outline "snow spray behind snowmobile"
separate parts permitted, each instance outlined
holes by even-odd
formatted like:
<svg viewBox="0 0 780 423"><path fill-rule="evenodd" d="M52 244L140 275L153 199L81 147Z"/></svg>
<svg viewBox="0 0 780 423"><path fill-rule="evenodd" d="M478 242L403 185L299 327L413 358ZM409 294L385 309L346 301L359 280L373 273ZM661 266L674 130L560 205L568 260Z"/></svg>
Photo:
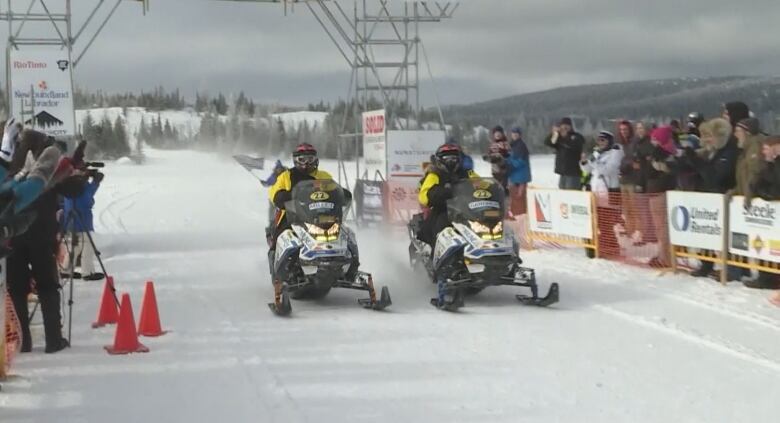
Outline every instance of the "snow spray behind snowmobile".
<svg viewBox="0 0 780 423"><path fill-rule="evenodd" d="M503 188L493 179L474 178L457 182L453 187L453 198L447 201L447 212L451 226L436 234L433 251L428 243L418 239L422 222L422 215L415 216L408 226L411 242L409 247L410 261L413 268L424 268L433 283L437 285L437 297L430 300L432 305L452 312L463 306L465 294L477 294L486 287L505 285L531 288L531 296L517 295L517 299L524 304L546 307L559 301L559 285L553 282L546 297L539 297L534 269L521 266L522 262L518 255L518 245L511 231L505 232L503 222L505 214L505 196Z"/></svg>
<svg viewBox="0 0 780 423"><path fill-rule="evenodd" d="M284 206L290 226L277 237L275 248L269 256L274 283L275 299L269 306L276 315L287 315L291 312L290 297L297 299L317 299L326 296L333 287L367 291L370 298L358 300L364 307L380 311L392 304L388 288L383 286L378 299L371 274L357 270L357 247L354 232L343 224L344 210L348 205L342 188L333 180L311 180L299 182L292 190L292 199Z"/></svg>

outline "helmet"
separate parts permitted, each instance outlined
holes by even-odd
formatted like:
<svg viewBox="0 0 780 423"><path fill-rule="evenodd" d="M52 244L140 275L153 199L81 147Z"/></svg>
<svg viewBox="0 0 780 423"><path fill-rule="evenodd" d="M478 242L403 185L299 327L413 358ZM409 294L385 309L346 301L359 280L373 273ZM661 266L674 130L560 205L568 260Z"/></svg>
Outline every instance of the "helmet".
<svg viewBox="0 0 780 423"><path fill-rule="evenodd" d="M307 143L304 143L297 146L293 152L293 159L295 167L299 170L305 173L309 173L317 169L319 162L316 149L311 145Z"/></svg>
<svg viewBox="0 0 780 423"><path fill-rule="evenodd" d="M456 144L444 144L437 149L434 158L434 165L439 171L452 174L456 172L460 169L462 162L462 149Z"/></svg>
<svg viewBox="0 0 780 423"><path fill-rule="evenodd" d="M697 112L693 112L688 115L688 124L697 127L702 123L704 122L704 117L701 113Z"/></svg>

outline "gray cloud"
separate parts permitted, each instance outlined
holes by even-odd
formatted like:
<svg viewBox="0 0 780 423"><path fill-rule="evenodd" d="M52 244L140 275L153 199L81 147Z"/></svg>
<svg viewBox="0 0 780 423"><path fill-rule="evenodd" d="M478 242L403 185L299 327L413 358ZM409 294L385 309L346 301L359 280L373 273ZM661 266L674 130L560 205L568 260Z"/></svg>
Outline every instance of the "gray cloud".
<svg viewBox="0 0 780 423"><path fill-rule="evenodd" d="M752 0L740 3L732 0L656 0L652 2L629 0L463 0L454 20L422 27L422 33L443 103L462 103L566 85L664 77L745 74L775 74L780 65L780 57L775 53L780 32L774 22L780 14L780 2L773 0ZM345 96L349 75L346 64L306 9L297 5L294 13L285 17L280 5L226 3L203 0L152 0L152 12L143 18L138 7L126 1L82 63L76 77L79 84L112 91L145 89L158 84L180 87L184 92L244 90L257 99L301 104L323 98L329 100ZM426 104L432 104L432 86L425 76L422 91ZM85 2L77 2L76 14L85 17Z"/></svg>

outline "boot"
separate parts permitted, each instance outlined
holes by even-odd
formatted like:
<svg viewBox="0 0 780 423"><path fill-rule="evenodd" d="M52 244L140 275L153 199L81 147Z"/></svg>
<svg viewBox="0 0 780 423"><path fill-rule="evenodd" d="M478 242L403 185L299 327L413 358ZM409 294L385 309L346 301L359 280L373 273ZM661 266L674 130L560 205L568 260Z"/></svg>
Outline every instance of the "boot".
<svg viewBox="0 0 780 423"><path fill-rule="evenodd" d="M58 289L44 292L39 292L39 297L43 319L46 344L45 353L55 353L69 346L68 341L62 337L62 330L60 304L60 293Z"/></svg>
<svg viewBox="0 0 780 423"><path fill-rule="evenodd" d="M694 277L709 277L713 270L714 266L711 262L703 262L700 267L696 270L691 272L690 275Z"/></svg>
<svg viewBox="0 0 780 423"><path fill-rule="evenodd" d="M751 281L747 281L743 283L746 287L754 289L764 289L771 290L780 289L780 280L777 275L761 272L756 280Z"/></svg>
<svg viewBox="0 0 780 423"><path fill-rule="evenodd" d="M29 324L29 312L27 300L27 296L22 294L12 293L12 300L16 314L20 324L22 340L21 351L24 353L31 352L32 348L32 342Z"/></svg>

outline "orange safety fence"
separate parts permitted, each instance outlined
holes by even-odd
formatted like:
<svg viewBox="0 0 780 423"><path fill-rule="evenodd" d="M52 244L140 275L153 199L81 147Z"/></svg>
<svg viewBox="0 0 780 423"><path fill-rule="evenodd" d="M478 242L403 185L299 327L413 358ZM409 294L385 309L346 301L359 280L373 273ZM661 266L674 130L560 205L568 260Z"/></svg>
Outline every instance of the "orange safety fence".
<svg viewBox="0 0 780 423"><path fill-rule="evenodd" d="M0 304L0 327L3 331L0 337L0 378L4 378L8 373L11 364L15 356L21 349L21 330L20 323L16 315L10 296L7 292L3 292L3 299Z"/></svg>

